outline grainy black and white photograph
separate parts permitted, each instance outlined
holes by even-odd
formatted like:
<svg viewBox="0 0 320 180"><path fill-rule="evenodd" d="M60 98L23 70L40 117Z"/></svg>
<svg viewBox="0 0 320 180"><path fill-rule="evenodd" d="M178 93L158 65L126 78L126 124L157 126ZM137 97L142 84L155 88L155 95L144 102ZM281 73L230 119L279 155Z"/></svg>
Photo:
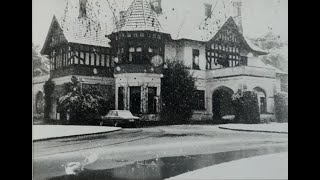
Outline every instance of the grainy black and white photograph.
<svg viewBox="0 0 320 180"><path fill-rule="evenodd" d="M288 179L288 0L32 0L32 171L33 179L38 180L80 179L85 180L140 180L229 179Z"/></svg>

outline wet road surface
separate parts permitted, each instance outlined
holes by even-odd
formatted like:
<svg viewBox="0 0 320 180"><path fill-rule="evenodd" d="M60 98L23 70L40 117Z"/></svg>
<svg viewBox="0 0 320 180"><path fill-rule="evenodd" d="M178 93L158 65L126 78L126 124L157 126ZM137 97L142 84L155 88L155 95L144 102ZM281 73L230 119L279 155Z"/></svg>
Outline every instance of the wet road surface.
<svg viewBox="0 0 320 180"><path fill-rule="evenodd" d="M287 151L288 149L288 135L263 133L258 133L238 132L220 129L216 126L193 126L184 125L180 126L174 126L136 129L127 129L117 132L106 134L39 142L34 143L34 179L43 179L47 178L58 179L162 179L211 165L247 157ZM85 166L75 175L66 175L66 169L64 165L70 162L82 162L84 158L91 154L95 154L98 158L93 162Z"/></svg>

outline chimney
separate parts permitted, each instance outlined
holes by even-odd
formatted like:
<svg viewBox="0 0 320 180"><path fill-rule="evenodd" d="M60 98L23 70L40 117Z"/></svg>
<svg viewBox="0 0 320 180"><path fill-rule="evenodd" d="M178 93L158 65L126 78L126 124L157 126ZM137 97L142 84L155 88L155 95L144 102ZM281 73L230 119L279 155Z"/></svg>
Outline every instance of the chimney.
<svg viewBox="0 0 320 180"><path fill-rule="evenodd" d="M150 0L150 5L153 11L154 10L158 15L161 14L162 14L162 5L161 7L162 3L161 5L161 0Z"/></svg>
<svg viewBox="0 0 320 180"><path fill-rule="evenodd" d="M233 11L233 17L235 21L238 26L241 33L243 33L242 20L242 11L241 13L242 5L242 1L240 0L234 0L232 1Z"/></svg>
<svg viewBox="0 0 320 180"><path fill-rule="evenodd" d="M79 18L87 18L86 9L87 0L79 0Z"/></svg>

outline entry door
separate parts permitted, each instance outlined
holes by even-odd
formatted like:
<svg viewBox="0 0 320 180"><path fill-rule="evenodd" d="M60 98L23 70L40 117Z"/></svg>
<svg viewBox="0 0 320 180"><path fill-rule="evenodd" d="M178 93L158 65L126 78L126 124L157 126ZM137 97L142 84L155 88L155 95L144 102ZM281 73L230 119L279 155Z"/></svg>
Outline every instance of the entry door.
<svg viewBox="0 0 320 180"><path fill-rule="evenodd" d="M138 114L142 111L140 111L141 103L141 87L130 87L130 111L134 114Z"/></svg>
<svg viewBox="0 0 320 180"><path fill-rule="evenodd" d="M261 114L266 113L266 98L264 97L260 97L260 112Z"/></svg>

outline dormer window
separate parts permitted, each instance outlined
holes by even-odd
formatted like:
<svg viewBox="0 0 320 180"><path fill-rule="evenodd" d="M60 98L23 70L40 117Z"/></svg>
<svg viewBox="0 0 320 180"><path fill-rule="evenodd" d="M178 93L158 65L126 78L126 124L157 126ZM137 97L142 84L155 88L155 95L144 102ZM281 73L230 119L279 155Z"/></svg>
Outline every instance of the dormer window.
<svg viewBox="0 0 320 180"><path fill-rule="evenodd" d="M142 48L140 47L139 46L136 50L136 52L142 52Z"/></svg>

